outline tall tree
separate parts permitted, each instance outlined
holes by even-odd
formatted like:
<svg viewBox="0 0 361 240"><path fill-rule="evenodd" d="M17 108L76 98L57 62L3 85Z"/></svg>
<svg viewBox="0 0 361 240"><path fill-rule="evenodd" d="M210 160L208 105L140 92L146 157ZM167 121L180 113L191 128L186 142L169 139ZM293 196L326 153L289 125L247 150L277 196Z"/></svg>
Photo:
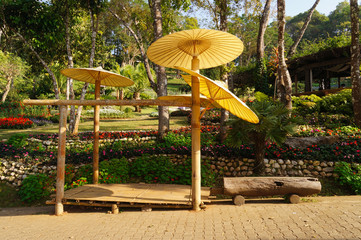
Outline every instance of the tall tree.
<svg viewBox="0 0 361 240"><path fill-rule="evenodd" d="M316 0L315 2L309 11L307 16L301 29L299 33L297 38L293 44L290 48L288 54L288 58L291 58L294 54L296 51L297 47L301 40L311 20L312 16L312 15L320 0Z"/></svg>
<svg viewBox="0 0 361 240"><path fill-rule="evenodd" d="M140 34L139 23L139 18L138 14L131 14L130 10L128 10L125 4L121 1L116 1L111 4L108 10L130 33L133 37L139 49L141 55L141 59L143 62L147 73L148 79L153 90L157 92L157 85L153 76L151 72L151 68L149 62L149 60L146 54L146 48L145 48L142 35ZM120 14L115 13L117 9ZM130 9L133 6L129 6Z"/></svg>
<svg viewBox="0 0 361 240"><path fill-rule="evenodd" d="M357 0L350 0L350 4L351 10L350 12L351 16L351 69L352 91L352 98L354 114L355 122L358 127L361 127L361 91L360 68L360 55L359 32L359 9Z"/></svg>
<svg viewBox="0 0 361 240"><path fill-rule="evenodd" d="M53 6L47 2L36 0L29 1L22 0L18 1L5 1L0 13L0 26L4 32L4 28L6 28L15 34L18 39L23 42L23 44L33 54L46 70L52 80L55 98L59 99L59 91L56 77L50 66L51 63L61 50L60 50L62 35L60 30L62 27L62 23L59 17L55 12Z"/></svg>
<svg viewBox="0 0 361 240"><path fill-rule="evenodd" d="M92 1L89 0L85 2L87 9L88 9L91 21L91 44L89 62L89 68L95 67L94 66L95 49L96 37L98 32L99 20L99 16L102 10L102 5L101 1L94 0ZM82 106L78 106L76 117L74 123L73 134L78 134L78 129L80 121L82 109ZM81 91L81 93L80 100L84 100L89 84L90 83L85 83Z"/></svg>
<svg viewBox="0 0 361 240"><path fill-rule="evenodd" d="M264 52L265 46L264 41L264 37L268 24L270 13L271 4L272 0L267 0L265 4L263 12L260 19L258 35L257 40L257 76L255 80L255 91L260 91L266 94L268 94L270 87L269 89L267 69L266 63L264 57Z"/></svg>
<svg viewBox="0 0 361 240"><path fill-rule="evenodd" d="M257 57L258 61L262 61L260 60L263 59L264 55L264 37L267 27L269 19L270 13L271 4L272 0L266 0L266 1L262 15L260 20L258 37L257 40Z"/></svg>
<svg viewBox="0 0 361 240"><path fill-rule="evenodd" d="M159 39L163 36L162 17L161 4L161 0L149 0L149 5L153 17L154 37L155 41ZM155 69L157 77L157 96L167 96L167 78L164 66L155 65ZM158 128L159 137L163 138L166 132L169 128L169 114L168 107L162 106L158 106L159 117Z"/></svg>
<svg viewBox="0 0 361 240"><path fill-rule="evenodd" d="M2 97L1 101L4 103L11 89L15 84L15 81L20 80L24 77L28 67L24 61L20 58L14 55L9 53L5 53L0 50L0 87L3 91L2 92ZM4 80L5 84L1 83L4 82L1 80Z"/></svg>
<svg viewBox="0 0 361 240"><path fill-rule="evenodd" d="M278 30L278 61L279 63L277 81L277 92L278 96L282 103L284 103L287 109L292 109L292 83L290 75L286 64L284 51L285 51L284 45L285 25L285 0L277 0L277 8Z"/></svg>

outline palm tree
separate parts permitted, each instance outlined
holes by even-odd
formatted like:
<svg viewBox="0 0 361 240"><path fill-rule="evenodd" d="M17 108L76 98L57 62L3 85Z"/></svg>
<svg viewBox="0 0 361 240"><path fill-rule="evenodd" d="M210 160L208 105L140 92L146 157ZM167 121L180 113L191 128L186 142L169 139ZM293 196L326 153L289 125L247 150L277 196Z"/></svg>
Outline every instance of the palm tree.
<svg viewBox="0 0 361 240"><path fill-rule="evenodd" d="M255 151L255 160L254 173L258 174L262 174L265 169L264 159L266 147L269 142L274 142L277 144L282 144L286 139L287 135L295 131L297 124L297 119L290 116L290 111L284 105L279 102L275 102L268 100L263 100L259 101L255 101L249 104L249 107L256 113L260 120L258 124L253 124L240 119L234 120L231 124L232 128L229 133L229 138L232 145L237 147L241 144L248 143L253 143Z"/></svg>
<svg viewBox="0 0 361 240"><path fill-rule="evenodd" d="M126 65L120 69L120 73L124 76L129 78L134 81L134 85L133 85L128 88L133 94L135 100L139 100L140 99L140 95L144 90L150 86L147 75L146 70L143 63L140 63L135 67L131 65ZM139 106L135 106L135 110L136 112L140 112L140 108Z"/></svg>

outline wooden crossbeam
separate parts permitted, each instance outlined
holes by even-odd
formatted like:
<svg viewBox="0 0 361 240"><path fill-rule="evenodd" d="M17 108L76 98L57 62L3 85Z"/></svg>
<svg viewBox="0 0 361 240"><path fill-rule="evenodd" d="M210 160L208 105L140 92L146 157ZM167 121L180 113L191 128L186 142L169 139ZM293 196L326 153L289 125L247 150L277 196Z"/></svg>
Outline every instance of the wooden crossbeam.
<svg viewBox="0 0 361 240"><path fill-rule="evenodd" d="M29 99L23 101L24 105L66 105L89 106L97 106L95 105L103 106L107 105L124 106L144 106L149 105L170 106L174 106L191 107L191 103L180 102L174 101L167 101L154 99L146 100L39 100Z"/></svg>

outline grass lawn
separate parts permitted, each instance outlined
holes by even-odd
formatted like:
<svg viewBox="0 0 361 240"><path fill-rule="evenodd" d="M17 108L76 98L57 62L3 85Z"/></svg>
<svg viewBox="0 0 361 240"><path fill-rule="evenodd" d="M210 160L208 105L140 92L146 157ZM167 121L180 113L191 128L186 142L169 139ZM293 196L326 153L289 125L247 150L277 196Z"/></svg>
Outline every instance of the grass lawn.
<svg viewBox="0 0 361 240"><path fill-rule="evenodd" d="M141 113L134 113L132 118L122 119L108 119L100 120L100 131L111 131L134 130L143 130L158 129L158 118L154 117L149 117L150 112L157 112L157 108L144 108ZM12 135L16 133L37 134L45 134L58 133L59 129L59 124L50 124L52 125L33 127L35 128L23 129L0 129L0 140L7 139ZM189 125L186 117L170 117L170 129L175 129ZM93 119L88 119L79 124L79 132L89 131L93 131Z"/></svg>

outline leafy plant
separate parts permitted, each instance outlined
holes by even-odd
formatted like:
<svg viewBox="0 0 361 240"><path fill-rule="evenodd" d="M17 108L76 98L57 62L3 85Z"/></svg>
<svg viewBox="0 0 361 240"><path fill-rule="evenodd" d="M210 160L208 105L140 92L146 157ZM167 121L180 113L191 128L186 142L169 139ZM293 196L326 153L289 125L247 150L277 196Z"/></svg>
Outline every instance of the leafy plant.
<svg viewBox="0 0 361 240"><path fill-rule="evenodd" d="M353 116L352 97L352 90L350 89L346 89L334 94L330 94L322 98L322 100L318 102L319 108L321 112L323 112L331 114L344 114L348 116Z"/></svg>
<svg viewBox="0 0 361 240"><path fill-rule="evenodd" d="M274 142L281 145L286 139L287 135L295 131L297 119L290 116L290 111L284 107L284 105L278 102L266 101L255 101L249 104L249 106L257 115L259 119L259 124L253 124L241 119L238 119L232 122L232 129L229 133L230 140L230 144L236 147L241 145L243 143L253 143L255 151L255 165L254 169L255 173L263 173L265 168L264 159L267 142Z"/></svg>
<svg viewBox="0 0 361 240"><path fill-rule="evenodd" d="M344 162L343 161L338 163L337 164L335 168L335 172L337 172L339 176L339 181L342 185L346 185L351 187L353 191L357 194L361 194L361 165L358 165L354 163L350 163Z"/></svg>
<svg viewBox="0 0 361 240"><path fill-rule="evenodd" d="M8 139L7 144L9 144L13 146L18 148L26 146L28 143L27 139L28 139L29 136L27 134L19 133L18 133L13 135Z"/></svg>
<svg viewBox="0 0 361 240"><path fill-rule="evenodd" d="M26 177L23 181L19 191L19 195L22 201L26 202L31 203L35 201L40 200L44 198L49 196L53 187L54 183L54 180L48 176L44 174L38 174L34 175L30 175Z"/></svg>
<svg viewBox="0 0 361 240"><path fill-rule="evenodd" d="M124 157L120 159L112 159L108 161L104 161L100 162L99 168L100 174L100 179L99 179L101 183L123 183L128 181L129 179L129 167L128 160Z"/></svg>

